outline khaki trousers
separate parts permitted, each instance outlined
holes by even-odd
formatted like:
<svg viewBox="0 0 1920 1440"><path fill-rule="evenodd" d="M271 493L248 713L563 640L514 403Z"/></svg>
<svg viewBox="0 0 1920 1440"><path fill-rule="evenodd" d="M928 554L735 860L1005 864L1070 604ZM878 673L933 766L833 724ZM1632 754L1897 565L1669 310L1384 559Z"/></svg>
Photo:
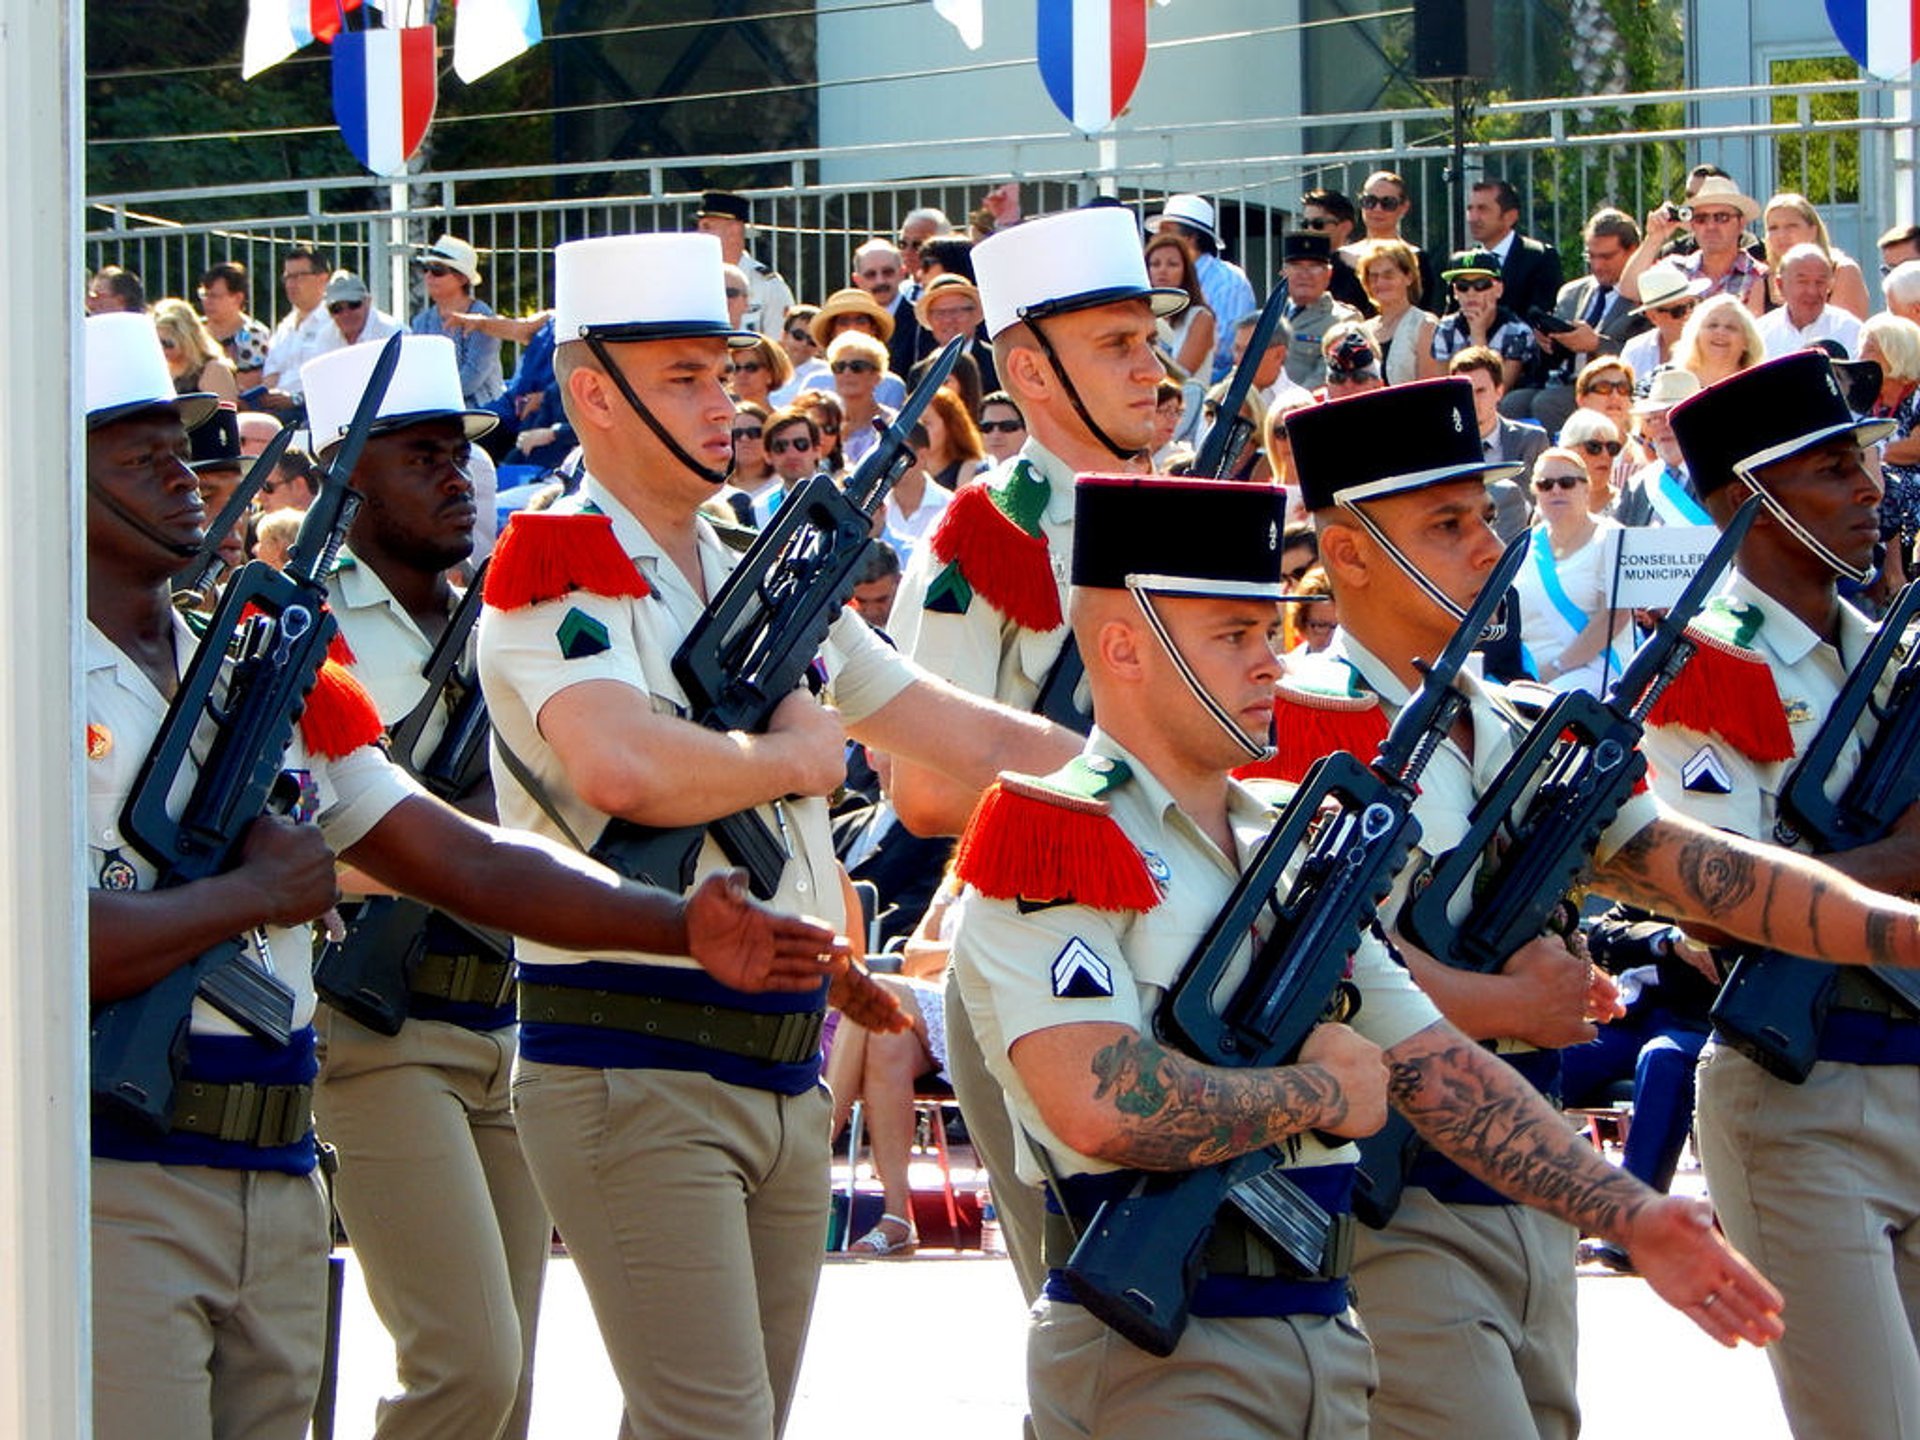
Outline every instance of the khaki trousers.
<svg viewBox="0 0 1920 1440"><path fill-rule="evenodd" d="M1787 1334L1766 1349L1795 1440L1920 1440L1920 1110L1920 1067L1819 1063L1802 1086L1779 1081L1729 1047L1709 1044L1698 1069L1699 1135L1710 1193L1728 1237L1783 1291Z"/></svg>
<svg viewBox="0 0 1920 1440"><path fill-rule="evenodd" d="M513 1083L514 1107L529 1165L580 1272L623 1394L628 1434L665 1440L768 1440L785 1426L823 1255L827 1225L829 1096L823 1085L792 1098L722 1082L704 1074L657 1070L599 1070L520 1059Z"/></svg>
<svg viewBox="0 0 1920 1440"><path fill-rule="evenodd" d="M328 1210L319 1176L96 1160L92 1161L93 1433L97 1440L298 1440L306 1434L319 1384L325 1333Z"/></svg>
<svg viewBox="0 0 1920 1440"><path fill-rule="evenodd" d="M1444 1205L1424 1189L1411 1187L1387 1230L1358 1229L1353 1268L1355 1302L1375 1349L1381 1380L1372 1405L1372 1440L1433 1440L1437 1437L1473 1436L1475 1440L1570 1440L1579 1433L1576 1373L1575 1228L1526 1206Z"/></svg>
<svg viewBox="0 0 1920 1440"><path fill-rule="evenodd" d="M1375 1375L1371 1351L1353 1315L1192 1320L1172 1356L1160 1360L1135 1347L1077 1305L1043 1298L1033 1309L1028 1348L1028 1383L1033 1432L1042 1440L1097 1436L1102 1440L1162 1440L1181 1435L1230 1440L1368 1440L1368 1396Z"/></svg>
<svg viewBox="0 0 1920 1440"><path fill-rule="evenodd" d="M323 1006L317 1019L323 1058L314 1102L320 1135L340 1151L334 1198L365 1276L371 1302L395 1343L400 1391L378 1403L376 1440L524 1440L531 1413L535 1331L551 1225L522 1155L509 1107L515 1028L480 1033L435 1020L409 1020L398 1036L384 1037Z"/></svg>
<svg viewBox="0 0 1920 1440"><path fill-rule="evenodd" d="M974 1151L987 1170L997 1218L1023 1294L1029 1306L1037 1300L1047 1277L1042 1247L1045 1205L1043 1192L1017 1178L1017 1156L1027 1140L1015 1132L1004 1090L988 1069L953 971L948 967L944 997L948 1052L947 1069Z"/></svg>

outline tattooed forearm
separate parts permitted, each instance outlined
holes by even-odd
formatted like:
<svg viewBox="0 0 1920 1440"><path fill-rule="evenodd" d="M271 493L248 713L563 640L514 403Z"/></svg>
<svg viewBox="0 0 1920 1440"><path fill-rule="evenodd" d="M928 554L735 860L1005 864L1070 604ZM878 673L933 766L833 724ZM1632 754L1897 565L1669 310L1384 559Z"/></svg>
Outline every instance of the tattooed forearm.
<svg viewBox="0 0 1920 1440"><path fill-rule="evenodd" d="M1721 837L1706 834L1690 837L1681 845L1678 866L1681 882L1690 898L1709 915L1735 908L1746 902L1755 890L1754 857L1735 850Z"/></svg>
<svg viewBox="0 0 1920 1440"><path fill-rule="evenodd" d="M1590 1232L1613 1238L1624 1234L1627 1218L1653 1194L1629 1175L1603 1160L1512 1068L1447 1025L1435 1025L1391 1050L1390 1100L1428 1141L1470 1172L1514 1199L1540 1207Z"/></svg>
<svg viewBox="0 0 1920 1440"><path fill-rule="evenodd" d="M1127 1035L1096 1051L1089 1065L1096 1082L1095 1097L1119 1116L1118 1137L1103 1151L1103 1158L1144 1169L1179 1170L1222 1162L1314 1127L1338 1124L1347 1111L1338 1087L1320 1065L1298 1065L1273 1069L1225 1070L1203 1066L1140 1035Z"/></svg>

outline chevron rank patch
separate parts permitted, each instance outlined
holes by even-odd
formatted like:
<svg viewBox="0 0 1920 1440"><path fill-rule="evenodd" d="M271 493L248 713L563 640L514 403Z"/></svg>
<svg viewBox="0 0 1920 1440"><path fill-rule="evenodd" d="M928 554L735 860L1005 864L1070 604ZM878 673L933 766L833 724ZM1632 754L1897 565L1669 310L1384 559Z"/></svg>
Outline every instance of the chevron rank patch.
<svg viewBox="0 0 1920 1440"><path fill-rule="evenodd" d="M1683 787L1687 792L1724 795L1731 792L1733 782L1724 764L1712 744L1701 747L1685 764L1682 771Z"/></svg>
<svg viewBox="0 0 1920 1440"><path fill-rule="evenodd" d="M1112 973L1108 964L1083 940L1076 936L1069 940L1052 962L1051 973L1053 992L1057 998L1093 998L1110 997L1113 993Z"/></svg>
<svg viewBox="0 0 1920 1440"><path fill-rule="evenodd" d="M557 629L556 636L562 656L570 660L584 659L607 651L610 647L609 633L604 624L575 606L568 610Z"/></svg>

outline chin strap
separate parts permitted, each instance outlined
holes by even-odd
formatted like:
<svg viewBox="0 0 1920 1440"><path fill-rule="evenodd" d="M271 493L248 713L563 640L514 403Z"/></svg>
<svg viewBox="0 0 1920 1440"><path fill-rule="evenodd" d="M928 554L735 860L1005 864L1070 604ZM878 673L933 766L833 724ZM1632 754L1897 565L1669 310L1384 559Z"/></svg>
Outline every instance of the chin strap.
<svg viewBox="0 0 1920 1440"><path fill-rule="evenodd" d="M593 333L583 337L588 347L629 405L673 456L692 472L715 486L724 485L734 472L732 462L723 470L716 470L702 464L690 455L641 401L601 338Z"/></svg>
<svg viewBox="0 0 1920 1440"><path fill-rule="evenodd" d="M1343 502L1342 506L1360 525L1429 599L1451 617L1457 623L1465 619L1467 611L1448 596L1416 567L1387 535L1377 522L1358 505Z"/></svg>
<svg viewBox="0 0 1920 1440"><path fill-rule="evenodd" d="M1252 761L1260 761L1271 757L1275 750L1264 741L1251 740L1233 717L1203 685L1177 646L1156 607L1150 592L1130 576L1126 584L1147 622L1171 658L1187 687L1209 715Z"/></svg>
<svg viewBox="0 0 1920 1440"><path fill-rule="evenodd" d="M1764 507L1806 548L1824 564L1841 576L1857 584L1867 582L1875 573L1873 566L1861 567L1849 564L1814 536L1751 471L1735 467L1735 473L1761 500Z"/></svg>
<svg viewBox="0 0 1920 1440"><path fill-rule="evenodd" d="M1118 459L1130 462L1140 460L1149 453L1146 449L1128 449L1115 442L1090 414L1071 376L1061 361L1037 319L1023 315L1024 320L1061 384L1074 410L1093 437Z"/></svg>
<svg viewBox="0 0 1920 1440"><path fill-rule="evenodd" d="M184 545L168 537L134 513L99 486L90 483L86 486L88 494L110 512L143 536L183 560L195 558L200 552L201 546L197 543Z"/></svg>

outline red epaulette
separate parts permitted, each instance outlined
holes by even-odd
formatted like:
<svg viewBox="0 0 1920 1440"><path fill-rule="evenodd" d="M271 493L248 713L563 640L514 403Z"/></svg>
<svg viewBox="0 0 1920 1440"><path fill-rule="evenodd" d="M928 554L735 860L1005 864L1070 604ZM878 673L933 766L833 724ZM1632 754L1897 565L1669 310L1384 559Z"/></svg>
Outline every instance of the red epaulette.
<svg viewBox="0 0 1920 1440"><path fill-rule="evenodd" d="M1793 759L1795 748L1771 665L1748 643L1759 627L1759 611L1751 607L1733 607L1717 600L1687 628L1696 649L1650 710L1647 720L1649 726L1676 726L1715 736L1746 758L1762 764Z"/></svg>
<svg viewBox="0 0 1920 1440"><path fill-rule="evenodd" d="M1044 633L1058 628L1063 622L1058 586L1053 573L1048 542L1043 534L1028 532L1000 506L994 489L982 482L962 488L946 508L929 539L935 558L956 568L968 587L1021 628Z"/></svg>
<svg viewBox="0 0 1920 1440"><path fill-rule="evenodd" d="M1162 897L1144 856L1116 822L1106 801L1088 793L1069 771L1046 779L1004 773L982 796L955 851L956 876L990 898L1047 904L1072 903L1103 911L1142 912L1157 907ZM1124 782L1124 772L1111 783Z"/></svg>
<svg viewBox="0 0 1920 1440"><path fill-rule="evenodd" d="M336 623L335 633L329 642L327 654L330 661L343 667L352 667L356 662L356 657L347 641L343 631L338 628Z"/></svg>
<svg viewBox="0 0 1920 1440"><path fill-rule="evenodd" d="M1288 673L1276 687L1274 706L1274 756L1235 770L1236 779L1271 778L1298 784L1317 761L1336 751L1346 751L1364 762L1370 762L1390 730L1378 695L1363 685L1353 667L1345 661L1308 661L1304 666L1290 660Z"/></svg>
<svg viewBox="0 0 1920 1440"><path fill-rule="evenodd" d="M309 753L337 760L366 745L377 743L385 732L372 696L344 666L329 659L321 667L300 719L301 736Z"/></svg>
<svg viewBox="0 0 1920 1440"><path fill-rule="evenodd" d="M519 512L512 516L493 553L484 584L483 603L496 610L515 610L580 591L609 598L640 598L649 594L651 589L613 533L612 518L604 513Z"/></svg>

